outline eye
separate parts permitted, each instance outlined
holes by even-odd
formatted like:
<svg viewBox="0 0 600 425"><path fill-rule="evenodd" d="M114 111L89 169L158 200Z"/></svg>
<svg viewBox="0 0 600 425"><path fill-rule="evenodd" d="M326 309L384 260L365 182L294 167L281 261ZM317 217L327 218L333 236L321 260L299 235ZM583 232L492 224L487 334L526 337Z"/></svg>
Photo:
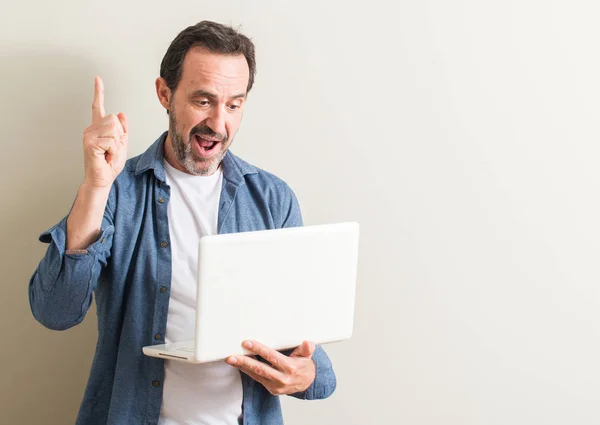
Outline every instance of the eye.
<svg viewBox="0 0 600 425"><path fill-rule="evenodd" d="M242 109L242 107L244 103L242 102L238 102L227 105L227 107L231 112L236 111L240 109Z"/></svg>
<svg viewBox="0 0 600 425"><path fill-rule="evenodd" d="M211 103L207 100L199 100L195 102L198 105L202 107L209 106L210 104Z"/></svg>

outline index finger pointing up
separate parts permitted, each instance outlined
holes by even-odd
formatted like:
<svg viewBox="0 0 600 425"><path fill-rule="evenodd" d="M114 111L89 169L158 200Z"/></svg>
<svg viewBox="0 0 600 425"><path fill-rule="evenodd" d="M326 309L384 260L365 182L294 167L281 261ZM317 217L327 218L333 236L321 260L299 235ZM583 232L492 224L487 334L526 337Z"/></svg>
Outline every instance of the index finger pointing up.
<svg viewBox="0 0 600 425"><path fill-rule="evenodd" d="M103 81L98 75L95 79L95 85L94 96L92 106L92 122L95 123L99 121L103 118L105 114L104 103L104 86Z"/></svg>

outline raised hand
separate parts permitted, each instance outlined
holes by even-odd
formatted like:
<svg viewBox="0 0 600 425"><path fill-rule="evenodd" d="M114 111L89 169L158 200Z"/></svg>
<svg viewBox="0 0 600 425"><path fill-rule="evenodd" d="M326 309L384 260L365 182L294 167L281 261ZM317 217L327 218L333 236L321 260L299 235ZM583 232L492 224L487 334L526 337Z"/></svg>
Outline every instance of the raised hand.
<svg viewBox="0 0 600 425"><path fill-rule="evenodd" d="M122 112L116 115L112 114L106 115L104 105L104 86L101 78L96 76L94 96L92 107L92 124L84 130L83 139L85 171L85 179L84 184L91 188L98 189L108 189L124 167L127 157L128 137L128 124L126 115Z"/></svg>

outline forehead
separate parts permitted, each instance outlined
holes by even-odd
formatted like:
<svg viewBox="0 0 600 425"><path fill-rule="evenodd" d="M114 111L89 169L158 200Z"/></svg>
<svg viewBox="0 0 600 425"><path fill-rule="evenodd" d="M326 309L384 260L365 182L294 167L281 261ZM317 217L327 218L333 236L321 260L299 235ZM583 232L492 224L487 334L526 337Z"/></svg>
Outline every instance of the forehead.
<svg viewBox="0 0 600 425"><path fill-rule="evenodd" d="M187 91L191 91L202 89L215 92L222 95L226 95L235 92L235 94L246 92L249 78L249 68L246 59L242 54L236 55L228 55L210 52L206 49L197 47L189 50L186 55L183 62L181 78L178 86Z"/></svg>

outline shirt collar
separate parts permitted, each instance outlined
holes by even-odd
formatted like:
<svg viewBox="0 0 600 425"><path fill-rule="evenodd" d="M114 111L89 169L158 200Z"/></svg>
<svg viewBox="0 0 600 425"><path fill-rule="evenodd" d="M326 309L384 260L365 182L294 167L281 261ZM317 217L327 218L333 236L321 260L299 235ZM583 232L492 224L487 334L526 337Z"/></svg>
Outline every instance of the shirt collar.
<svg viewBox="0 0 600 425"><path fill-rule="evenodd" d="M166 182L163 163L164 151L164 145L168 132L166 131L141 155L135 170L135 176L152 169L156 177L160 180ZM255 174L258 172L256 168L236 156L228 150L223 159L221 165L223 168L223 177L234 184L239 184L243 183L245 174Z"/></svg>

